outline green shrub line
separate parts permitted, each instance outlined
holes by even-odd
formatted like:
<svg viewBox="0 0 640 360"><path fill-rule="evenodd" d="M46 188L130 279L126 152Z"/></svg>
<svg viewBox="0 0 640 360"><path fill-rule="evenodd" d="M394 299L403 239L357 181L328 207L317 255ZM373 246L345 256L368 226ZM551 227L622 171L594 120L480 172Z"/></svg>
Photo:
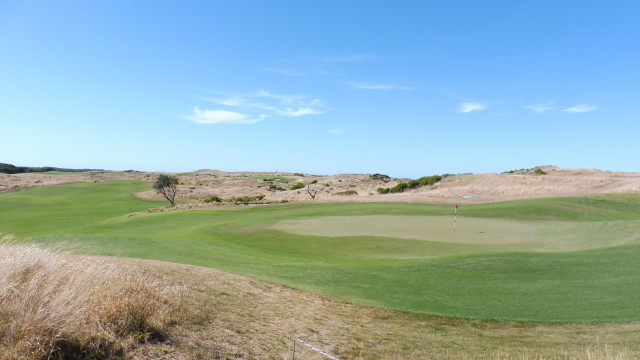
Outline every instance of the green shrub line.
<svg viewBox="0 0 640 360"><path fill-rule="evenodd" d="M228 202L236 204L247 204L260 203L266 196L263 194L253 196L238 196L227 200L223 199L217 195L212 196L203 200L206 203L216 203L220 204L224 202Z"/></svg>
<svg viewBox="0 0 640 360"><path fill-rule="evenodd" d="M103 170L85 169L68 169L46 166L48 167L31 167L17 166L10 164L4 163L0 163L0 173L11 174L31 173L54 172L65 172L72 173L76 172L99 171Z"/></svg>
<svg viewBox="0 0 640 360"><path fill-rule="evenodd" d="M204 200L205 203L211 203L213 202L218 203L222 203L224 200L218 196L216 195L214 195L210 197L205 199Z"/></svg>
<svg viewBox="0 0 640 360"><path fill-rule="evenodd" d="M377 191L379 194L400 193L405 192L403 191L414 189L420 187L429 185L433 185L438 182L442 180L443 176L437 175L429 176L422 177L416 180L411 180L407 182L402 182L391 188L378 188Z"/></svg>

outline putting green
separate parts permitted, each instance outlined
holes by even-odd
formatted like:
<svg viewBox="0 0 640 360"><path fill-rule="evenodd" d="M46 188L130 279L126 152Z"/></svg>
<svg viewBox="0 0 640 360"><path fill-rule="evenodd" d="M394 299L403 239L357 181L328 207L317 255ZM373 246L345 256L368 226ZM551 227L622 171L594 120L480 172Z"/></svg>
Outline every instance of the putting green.
<svg viewBox="0 0 640 360"><path fill-rule="evenodd" d="M341 237L364 236L420 240L433 242L491 246L500 245L519 245L518 249L533 251L571 251L620 245L632 242L638 239L640 232L640 221L573 222L557 221L521 221L505 219L477 218L458 218L455 230L453 217L428 216L371 215L373 216L330 216L288 220L281 221L274 225L274 229L300 235L306 235L326 237Z"/></svg>

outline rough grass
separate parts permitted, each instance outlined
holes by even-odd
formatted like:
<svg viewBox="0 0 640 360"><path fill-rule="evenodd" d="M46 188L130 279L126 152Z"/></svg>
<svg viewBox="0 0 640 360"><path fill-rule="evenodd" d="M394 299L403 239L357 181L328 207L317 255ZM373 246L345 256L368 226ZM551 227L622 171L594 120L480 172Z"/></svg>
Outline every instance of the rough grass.
<svg viewBox="0 0 640 360"><path fill-rule="evenodd" d="M122 358L137 345L149 341L162 341L174 319L177 303L175 293L171 293L159 283L148 276L90 258L57 254L32 246L0 245L0 359L101 359Z"/></svg>
<svg viewBox="0 0 640 360"><path fill-rule="evenodd" d="M169 281L175 282L191 290L185 300L191 314L187 324L179 328L176 342L178 350L197 359L291 359L292 338L300 338L344 360L383 359L413 360L422 359L509 359L532 360L548 359L577 360L610 359L635 359L640 357L640 338L636 335L640 328L640 323L620 324L564 324L556 325L455 319L354 305L255 279L205 268L154 262L144 262L150 272L163 272ZM318 355L298 345L296 359L321 359Z"/></svg>

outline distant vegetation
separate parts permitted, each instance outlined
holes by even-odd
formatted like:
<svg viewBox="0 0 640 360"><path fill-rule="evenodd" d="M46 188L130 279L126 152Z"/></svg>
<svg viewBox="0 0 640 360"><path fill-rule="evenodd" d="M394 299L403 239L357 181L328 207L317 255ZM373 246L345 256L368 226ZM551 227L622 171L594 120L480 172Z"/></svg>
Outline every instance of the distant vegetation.
<svg viewBox="0 0 640 360"><path fill-rule="evenodd" d="M536 175L546 175L547 173L540 167L533 167L535 168L525 169L525 168L514 170L506 171L501 174L513 174L522 173L524 174L533 172ZM550 166L552 165L547 165Z"/></svg>
<svg viewBox="0 0 640 360"><path fill-rule="evenodd" d="M218 196L216 195L214 195L210 197L205 199L204 202L207 203L211 203L213 202L218 203L222 203L224 200Z"/></svg>
<svg viewBox="0 0 640 360"><path fill-rule="evenodd" d="M250 176L249 179L262 181L269 182L275 181L276 182L288 183L294 181L295 179L283 176Z"/></svg>
<svg viewBox="0 0 640 360"><path fill-rule="evenodd" d="M260 203L266 196L262 194L255 196L239 196L226 200L216 195L214 195L208 198L204 199L204 203L215 203L220 204L226 202L237 204L251 204Z"/></svg>
<svg viewBox="0 0 640 360"><path fill-rule="evenodd" d="M307 185L304 183L295 183L297 184L293 184L290 188L290 190L296 190L304 188Z"/></svg>
<svg viewBox="0 0 640 360"><path fill-rule="evenodd" d="M261 194L260 195L254 196L240 196L232 198L231 201L236 204L249 204L258 203L264 199L265 195Z"/></svg>
<svg viewBox="0 0 640 360"><path fill-rule="evenodd" d="M428 185L432 185L440 181L444 177L439 175L435 175L429 176L422 177L416 180L411 180L407 182L402 182L393 187L389 188L378 188L377 190L379 194L397 193L401 193L405 191Z"/></svg>
<svg viewBox="0 0 640 360"><path fill-rule="evenodd" d="M17 166L10 164L0 163L0 173L10 174L27 173L52 172L52 171L71 172L102 171L95 169L69 169L53 167L29 167Z"/></svg>
<svg viewBox="0 0 640 360"><path fill-rule="evenodd" d="M372 180L376 180L385 182L385 183L391 180L390 176L376 173L376 174L369 175Z"/></svg>

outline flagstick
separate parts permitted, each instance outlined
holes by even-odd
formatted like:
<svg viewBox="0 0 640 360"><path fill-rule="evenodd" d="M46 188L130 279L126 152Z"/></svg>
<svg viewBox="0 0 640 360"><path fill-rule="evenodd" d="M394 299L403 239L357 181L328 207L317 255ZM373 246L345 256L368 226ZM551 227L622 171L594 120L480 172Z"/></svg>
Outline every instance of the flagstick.
<svg viewBox="0 0 640 360"><path fill-rule="evenodd" d="M457 203L454 209L454 226L453 231L456 232L457 216L457 207L458 209Z"/></svg>

